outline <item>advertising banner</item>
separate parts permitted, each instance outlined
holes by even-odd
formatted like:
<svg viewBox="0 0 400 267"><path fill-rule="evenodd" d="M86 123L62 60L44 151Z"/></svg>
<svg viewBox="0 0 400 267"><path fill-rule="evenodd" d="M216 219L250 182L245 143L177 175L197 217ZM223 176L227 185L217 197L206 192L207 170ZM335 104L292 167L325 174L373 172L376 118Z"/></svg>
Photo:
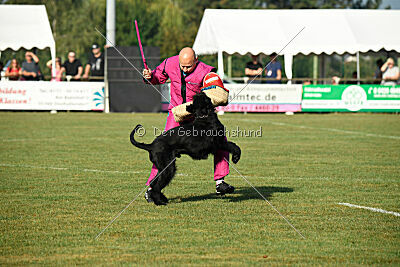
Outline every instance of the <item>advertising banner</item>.
<svg viewBox="0 0 400 267"><path fill-rule="evenodd" d="M302 87L301 85L271 84L224 84L229 91L229 105L217 107L218 112L220 110L232 112L285 112L289 111L294 112L301 111L301 95ZM165 98L170 99L169 88L168 84L167 85L162 86L162 106L163 110L167 110L168 106L168 103Z"/></svg>
<svg viewBox="0 0 400 267"><path fill-rule="evenodd" d="M303 87L302 111L307 112L329 112L333 111L346 112L356 112L360 111L371 112L400 112L400 86L363 85L308 85Z"/></svg>
<svg viewBox="0 0 400 267"><path fill-rule="evenodd" d="M104 82L59 82L37 81L0 81L0 109L3 110L86 110L84 111L93 110L100 111L104 110Z"/></svg>

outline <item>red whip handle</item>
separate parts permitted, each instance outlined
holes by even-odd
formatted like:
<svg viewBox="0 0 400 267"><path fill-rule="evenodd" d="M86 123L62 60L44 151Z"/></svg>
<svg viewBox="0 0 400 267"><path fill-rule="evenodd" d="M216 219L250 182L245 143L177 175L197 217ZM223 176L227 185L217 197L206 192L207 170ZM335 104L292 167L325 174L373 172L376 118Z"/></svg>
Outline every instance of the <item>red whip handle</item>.
<svg viewBox="0 0 400 267"><path fill-rule="evenodd" d="M148 68L144 54L142 45L140 37L138 25L137 20L135 20L136 33L137 33L138 42L141 54L145 70L146 69L148 69Z"/></svg>

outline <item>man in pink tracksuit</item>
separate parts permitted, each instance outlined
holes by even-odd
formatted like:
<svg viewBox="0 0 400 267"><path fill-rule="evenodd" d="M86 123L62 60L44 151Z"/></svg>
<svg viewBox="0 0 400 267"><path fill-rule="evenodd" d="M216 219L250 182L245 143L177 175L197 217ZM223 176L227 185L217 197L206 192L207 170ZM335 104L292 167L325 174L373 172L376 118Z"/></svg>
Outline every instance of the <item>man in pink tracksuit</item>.
<svg viewBox="0 0 400 267"><path fill-rule="evenodd" d="M180 51L179 55L174 56L166 59L157 67L152 71L149 69L143 69L143 77L147 79L151 84L164 84L169 78L171 81L171 100L168 109L168 114L165 131L180 125L174 119L171 109L182 104L193 100L193 96L201 91L204 77L211 72L216 72L215 68L197 60L196 54L192 48L186 47ZM229 165L223 158L229 159L229 153L225 151L218 151L214 158L214 179L216 182L216 192L219 196L228 193L233 193L234 187L224 182L224 177L229 174ZM150 175L146 184L149 185L156 175L158 171L154 165L153 166ZM145 197L148 202L153 202L146 191Z"/></svg>

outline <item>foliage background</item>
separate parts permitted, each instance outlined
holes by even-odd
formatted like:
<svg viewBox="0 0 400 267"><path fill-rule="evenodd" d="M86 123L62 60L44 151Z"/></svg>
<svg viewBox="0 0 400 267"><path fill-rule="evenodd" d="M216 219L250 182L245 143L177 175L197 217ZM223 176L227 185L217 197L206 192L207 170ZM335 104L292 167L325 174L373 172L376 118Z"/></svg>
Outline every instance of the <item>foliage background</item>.
<svg viewBox="0 0 400 267"><path fill-rule="evenodd" d="M377 9L381 4L382 0L249 0L193 0L189 1L179 0L116 0L116 44L120 46L136 46L137 42L133 22L136 18L140 24L142 39L145 46L159 46L162 58L174 55L184 46L192 46L205 8L244 9L298 9L321 8L368 8ZM5 0L2 4L45 4L56 43L57 55L64 61L69 50L75 51L79 59L85 64L90 52L90 47L93 41L105 46L105 40L95 31L97 27L104 35L106 28L106 0ZM325 77L336 75L343 77L351 77L351 73L355 70L355 63L343 64L340 57L327 57ZM312 77L312 57L299 55L294 58L294 77ZM361 77L371 77L375 69L375 60L379 57L386 57L386 54L374 55L362 58ZM232 55L232 76L244 76L244 64L249 60L249 56ZM14 56L20 61L24 60L24 50L17 51L7 50L3 52L1 60L5 63ZM41 60L40 65L43 73L49 75L49 71L45 66L46 61L50 59L50 51L46 50L36 51ZM216 65L216 55L202 56L200 59L211 65ZM260 62L266 65L269 57L263 55ZM283 63L283 57L278 59Z"/></svg>

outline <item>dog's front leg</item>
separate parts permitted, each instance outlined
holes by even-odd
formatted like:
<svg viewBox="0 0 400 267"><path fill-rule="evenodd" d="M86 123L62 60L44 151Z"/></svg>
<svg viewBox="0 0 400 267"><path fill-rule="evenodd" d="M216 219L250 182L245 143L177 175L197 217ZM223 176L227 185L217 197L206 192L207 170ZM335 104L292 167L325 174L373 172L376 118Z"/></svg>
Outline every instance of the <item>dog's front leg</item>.
<svg viewBox="0 0 400 267"><path fill-rule="evenodd" d="M240 147L235 144L235 143L228 141L226 142L225 142L221 145L220 149L223 150L227 151L232 154L232 162L236 164L240 159L241 155L241 151Z"/></svg>
<svg viewBox="0 0 400 267"><path fill-rule="evenodd" d="M161 193L160 180L158 176L155 181L152 182L151 187L152 187L150 191L149 191L151 199L154 201L154 204L159 205L165 205L167 204L166 201L163 201L165 197L165 195L163 199L163 194Z"/></svg>
<svg viewBox="0 0 400 267"><path fill-rule="evenodd" d="M157 181L154 181L154 185L152 185L152 190L150 190L153 200L156 205L166 205L168 201L167 197L161 192L169 183L171 181L175 174L176 170L175 159L168 158L168 160L164 162L164 159L160 160L163 163L157 162L159 166L156 168L159 170L159 174L157 176ZM162 167L162 166L167 166L163 168Z"/></svg>

